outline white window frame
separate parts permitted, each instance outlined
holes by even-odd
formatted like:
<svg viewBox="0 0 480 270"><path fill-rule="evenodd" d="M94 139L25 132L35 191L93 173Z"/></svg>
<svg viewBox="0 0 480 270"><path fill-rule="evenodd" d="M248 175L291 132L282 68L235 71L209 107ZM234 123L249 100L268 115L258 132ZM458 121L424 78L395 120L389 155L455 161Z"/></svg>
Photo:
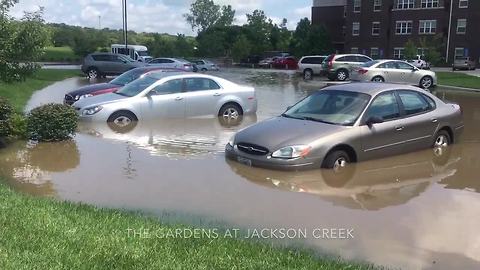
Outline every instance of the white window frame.
<svg viewBox="0 0 480 270"><path fill-rule="evenodd" d="M412 33L413 25L413 21L396 21L395 26L395 34L398 35L411 35ZM400 29L400 32L396 31L399 29ZM399 26L400 24L400 27Z"/></svg>
<svg viewBox="0 0 480 270"><path fill-rule="evenodd" d="M454 53L454 60L458 58L459 56L461 57L465 57L465 48L463 47L456 47ZM458 51L462 51L461 56L458 54L457 53Z"/></svg>
<svg viewBox="0 0 480 270"><path fill-rule="evenodd" d="M361 0L353 0L353 12L356 13L360 13L361 11Z"/></svg>
<svg viewBox="0 0 480 270"><path fill-rule="evenodd" d="M438 8L440 6L439 1L440 0L421 0L421 5L419 6L423 9L434 8Z"/></svg>
<svg viewBox="0 0 480 270"><path fill-rule="evenodd" d="M415 0L397 0L397 4L396 8L399 9L411 9L415 8Z"/></svg>
<svg viewBox="0 0 480 270"><path fill-rule="evenodd" d="M395 48L394 49L394 53L393 55L394 59L398 59L402 60L402 58L404 55L405 48L403 47L397 47Z"/></svg>
<svg viewBox="0 0 480 270"><path fill-rule="evenodd" d="M437 26L437 21L435 20L420 20L419 23L419 34L436 34Z"/></svg>
<svg viewBox="0 0 480 270"><path fill-rule="evenodd" d="M467 26L467 19L458 19L457 22L456 33L459 34L466 34ZM463 26L464 30L465 31L459 31L461 21L462 22L462 25L464 21L464 26Z"/></svg>
<svg viewBox="0 0 480 270"><path fill-rule="evenodd" d="M358 54L359 52L359 48L357 47L351 47L351 54Z"/></svg>
<svg viewBox="0 0 480 270"><path fill-rule="evenodd" d="M374 12L378 12L381 11L382 5L382 0L374 0L374 5L373 10Z"/></svg>
<svg viewBox="0 0 480 270"><path fill-rule="evenodd" d="M469 1L467 0L459 0L459 8L468 8L469 4Z"/></svg>
<svg viewBox="0 0 480 270"><path fill-rule="evenodd" d="M370 57L373 59L378 59L380 56L380 52L378 47L374 47L370 48ZM373 54L374 51L376 51L376 55Z"/></svg>
<svg viewBox="0 0 480 270"><path fill-rule="evenodd" d="M380 22L372 22L372 33L371 31L372 36L379 36L380 34L381 29L380 26ZM378 33L374 33L374 29L377 29L378 29ZM379 26L376 28L375 27L375 26Z"/></svg>
<svg viewBox="0 0 480 270"><path fill-rule="evenodd" d="M352 36L359 36L360 34L360 22L353 22L352 27ZM359 32L355 33L356 29Z"/></svg>

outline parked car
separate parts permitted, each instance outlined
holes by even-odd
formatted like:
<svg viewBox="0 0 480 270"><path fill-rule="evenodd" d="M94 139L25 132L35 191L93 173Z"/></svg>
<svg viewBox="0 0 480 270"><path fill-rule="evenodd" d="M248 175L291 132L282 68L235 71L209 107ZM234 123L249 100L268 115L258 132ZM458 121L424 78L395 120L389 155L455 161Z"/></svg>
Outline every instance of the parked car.
<svg viewBox="0 0 480 270"><path fill-rule="evenodd" d="M218 71L219 69L219 67L214 63L208 60L196 60L192 63L195 64L199 71L205 72L206 71Z"/></svg>
<svg viewBox="0 0 480 270"><path fill-rule="evenodd" d="M340 172L348 163L410 152L431 147L442 148L457 141L464 127L461 106L451 103L446 103L435 96L416 87L396 84L362 83L351 83L328 87L316 92L297 103L280 116L256 124L240 131L230 140L226 147L226 156L241 163L253 166L296 170L306 168L331 168Z"/></svg>
<svg viewBox="0 0 480 270"><path fill-rule="evenodd" d="M85 73L88 78L93 79L110 75L119 75L123 73L128 70L139 67L144 65L144 64L134 60L127 56L119 54L107 53L93 53L86 56L83 60L81 67L82 72Z"/></svg>
<svg viewBox="0 0 480 270"><path fill-rule="evenodd" d="M184 59L180 58L157 58L150 60L147 65L150 66L155 66L165 68L173 68L189 72L196 72L196 68L194 64Z"/></svg>
<svg viewBox="0 0 480 270"><path fill-rule="evenodd" d="M133 121L146 119L169 118L218 116L224 118L235 119L245 114L254 114L257 109L257 102L254 88L239 85L221 78L202 74L188 73L181 72L177 73L152 72L128 84L116 92L80 100L73 105L78 112L82 120L91 121L101 121L113 123L120 126L129 124Z"/></svg>
<svg viewBox="0 0 480 270"><path fill-rule="evenodd" d="M279 69L292 69L294 70L298 68L298 63L296 59L293 57L289 56L287 57L280 57L276 59L275 60L273 63L273 67Z"/></svg>
<svg viewBox="0 0 480 270"><path fill-rule="evenodd" d="M260 66L258 67L265 68L272 68L273 66L273 64L278 57L272 57L270 58L266 58L260 61L258 65Z"/></svg>
<svg viewBox="0 0 480 270"><path fill-rule="evenodd" d="M324 71L328 78L328 79L333 80L344 81L348 79L351 71L353 67L362 65L362 64L373 60L369 57L364 55L358 54L330 54L325 60L322 65Z"/></svg>
<svg viewBox="0 0 480 270"><path fill-rule="evenodd" d="M455 59L453 64L452 69L454 71L458 69L475 70L476 68L476 64L474 60L473 60L469 57L459 57Z"/></svg>
<svg viewBox="0 0 480 270"><path fill-rule="evenodd" d="M300 59L300 60L298 64L298 71L303 75L304 79L308 80L312 79L314 75L321 75L323 72L322 65L323 61L328 57L326 56L305 56Z"/></svg>
<svg viewBox="0 0 480 270"><path fill-rule="evenodd" d="M170 72L178 72L182 70L174 69L164 69L159 67L151 66L147 66L145 67L141 67L130 70L124 73L107 83L103 83L88 85L67 93L64 98L64 104L71 105L75 102L81 99L94 96L113 92L117 90L127 84L137 79L141 76L149 72L155 71Z"/></svg>
<svg viewBox="0 0 480 270"><path fill-rule="evenodd" d="M407 60L407 62L416 67L420 69L430 69L430 63L426 62L423 58L422 60L422 56L418 55L417 54L416 59L413 59Z"/></svg>
<svg viewBox="0 0 480 270"><path fill-rule="evenodd" d="M427 70L422 70L404 61L394 60L373 60L353 69L351 73L351 81L363 81L384 82L408 84L418 86L422 88L427 89L437 84L437 77L435 72Z"/></svg>

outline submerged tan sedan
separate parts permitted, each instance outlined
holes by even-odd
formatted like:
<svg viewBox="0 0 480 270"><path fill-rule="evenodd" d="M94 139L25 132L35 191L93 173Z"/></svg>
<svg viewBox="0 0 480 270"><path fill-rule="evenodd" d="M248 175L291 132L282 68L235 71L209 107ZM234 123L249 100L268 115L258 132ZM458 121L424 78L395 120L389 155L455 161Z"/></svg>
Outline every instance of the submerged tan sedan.
<svg viewBox="0 0 480 270"><path fill-rule="evenodd" d="M359 81L397 83L413 85L426 89L433 87L437 84L437 77L435 72L428 70L422 70L404 61L394 60L373 60L353 69L350 77L352 81Z"/></svg>
<svg viewBox="0 0 480 270"><path fill-rule="evenodd" d="M340 170L349 163L404 153L432 147L439 148L445 147L457 141L464 127L461 106L451 103L446 103L435 96L419 88L405 85L370 83L351 83L324 88L303 99L280 116L256 124L240 131L226 144L226 157L247 165L282 169L329 168Z"/></svg>

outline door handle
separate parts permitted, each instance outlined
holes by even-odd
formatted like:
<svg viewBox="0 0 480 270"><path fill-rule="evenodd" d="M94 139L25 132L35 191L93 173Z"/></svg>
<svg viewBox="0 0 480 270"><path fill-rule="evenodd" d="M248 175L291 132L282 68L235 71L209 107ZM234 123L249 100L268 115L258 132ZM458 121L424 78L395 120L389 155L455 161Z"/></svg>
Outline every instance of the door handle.
<svg viewBox="0 0 480 270"><path fill-rule="evenodd" d="M398 131L403 131L404 129L404 127L403 126L399 126L394 128Z"/></svg>
<svg viewBox="0 0 480 270"><path fill-rule="evenodd" d="M432 119L431 120L432 123L437 123L438 121L438 119L434 119L436 118Z"/></svg>
<svg viewBox="0 0 480 270"><path fill-rule="evenodd" d="M220 93L216 93L212 96L221 96L221 94Z"/></svg>
<svg viewBox="0 0 480 270"><path fill-rule="evenodd" d="M175 100L178 101L183 100L183 97L176 97Z"/></svg>

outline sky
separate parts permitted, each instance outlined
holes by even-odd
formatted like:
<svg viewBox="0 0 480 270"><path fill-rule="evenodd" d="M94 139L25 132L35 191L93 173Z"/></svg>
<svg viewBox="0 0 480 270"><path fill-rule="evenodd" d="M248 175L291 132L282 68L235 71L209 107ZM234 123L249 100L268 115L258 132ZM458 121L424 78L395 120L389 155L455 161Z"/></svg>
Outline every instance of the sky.
<svg viewBox="0 0 480 270"><path fill-rule="evenodd" d="M24 11L37 11L40 6L44 7L44 18L47 22L62 23L81 26L98 28L100 26L115 29L122 29L122 15L121 0L21 0L9 13L16 18L21 18ZM187 13L193 0L127 0L129 13L128 12L129 29L141 32L156 32L161 33L195 35L190 26L185 21L183 14ZM214 0L216 4L231 5L236 11L235 24L241 25L246 23L246 15L256 9L261 9L276 23L280 23L283 17L288 19L288 29L295 29L296 25L301 18L311 17L312 0Z"/></svg>

